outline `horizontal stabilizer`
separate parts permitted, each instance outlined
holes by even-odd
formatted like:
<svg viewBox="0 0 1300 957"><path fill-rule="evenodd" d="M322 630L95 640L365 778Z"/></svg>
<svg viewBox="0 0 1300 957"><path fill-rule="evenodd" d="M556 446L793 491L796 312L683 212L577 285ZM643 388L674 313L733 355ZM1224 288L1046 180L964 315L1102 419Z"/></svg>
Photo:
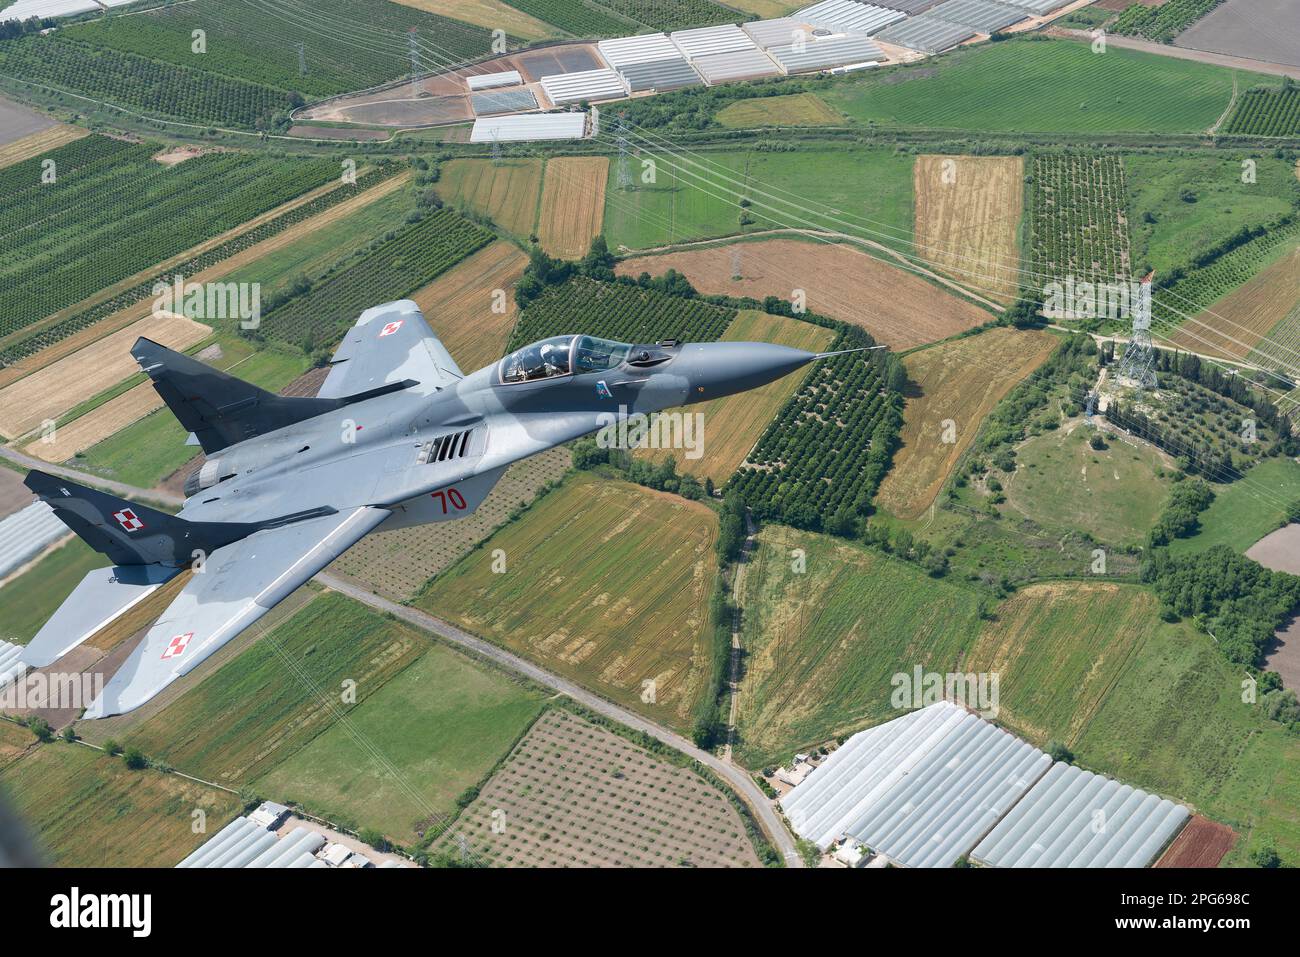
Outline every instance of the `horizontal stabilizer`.
<svg viewBox="0 0 1300 957"><path fill-rule="evenodd" d="M155 565L133 565L95 569L88 573L22 652L21 660L31 668L40 668L53 663L120 617L180 572L180 569Z"/></svg>

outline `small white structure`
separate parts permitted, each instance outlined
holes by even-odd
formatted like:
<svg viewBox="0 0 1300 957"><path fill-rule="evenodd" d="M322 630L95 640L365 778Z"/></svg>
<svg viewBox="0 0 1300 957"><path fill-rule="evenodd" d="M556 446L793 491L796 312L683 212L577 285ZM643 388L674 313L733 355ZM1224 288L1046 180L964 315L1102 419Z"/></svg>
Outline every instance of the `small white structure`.
<svg viewBox="0 0 1300 957"><path fill-rule="evenodd" d="M468 86L471 91L476 91L505 86L518 85L522 83L522 77L520 73L514 70L471 75L465 77Z"/></svg>
<svg viewBox="0 0 1300 957"><path fill-rule="evenodd" d="M353 852L343 844L331 843L326 846L324 852L318 855L319 859L324 861L328 866L341 867L353 856Z"/></svg>
<svg viewBox="0 0 1300 957"><path fill-rule="evenodd" d="M276 830L290 813L290 808L284 805L273 802L265 801L255 811L248 815L249 820L261 827L268 830Z"/></svg>
<svg viewBox="0 0 1300 957"><path fill-rule="evenodd" d="M835 860L850 868L857 868L865 866L870 856L856 841L851 839L846 841L832 854Z"/></svg>

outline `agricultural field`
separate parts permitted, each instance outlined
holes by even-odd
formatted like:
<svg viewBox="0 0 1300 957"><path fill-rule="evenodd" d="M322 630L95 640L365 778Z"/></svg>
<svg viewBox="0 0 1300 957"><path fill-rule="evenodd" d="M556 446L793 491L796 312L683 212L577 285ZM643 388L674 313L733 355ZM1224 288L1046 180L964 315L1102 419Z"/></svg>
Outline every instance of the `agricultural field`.
<svg viewBox="0 0 1300 957"><path fill-rule="evenodd" d="M734 23L738 19L734 10L711 0L587 0L587 3L626 19L631 19L655 30L669 32L676 30L722 23ZM552 6L563 4L572 5L575 0L549 0Z"/></svg>
<svg viewBox="0 0 1300 957"><path fill-rule="evenodd" d="M851 244L775 238L701 247L624 259L615 266L618 275L637 277L646 272L658 277L671 269L683 274L701 294L756 298L759 302L771 295L789 301L801 290L807 311L860 326L877 341L899 351L945 338L990 321L992 314L926 280L880 251L867 252Z"/></svg>
<svg viewBox="0 0 1300 957"><path fill-rule="evenodd" d="M470 256L410 296L420 307L427 321L464 372L469 373L505 355L505 346L519 314L513 288L528 263L528 259L518 248L505 241L497 241Z"/></svg>
<svg viewBox="0 0 1300 957"><path fill-rule="evenodd" d="M0 218L0 313L10 318L0 324L0 336L9 335L24 326L239 225L337 177L339 168L330 160L281 159L234 152L209 152L172 167L152 161L156 145L130 143L98 136L79 139L43 157L36 157L0 170L0 190L8 198ZM44 163L54 161L55 183L43 183Z"/></svg>
<svg viewBox="0 0 1300 957"><path fill-rule="evenodd" d="M345 714L349 714L427 650L428 640L407 626L390 620L340 595L326 594L316 597L281 624L269 630L240 655L213 672L180 699L142 721L127 720L118 740L185 771L232 788L249 785L293 754ZM338 690L345 679L355 680L357 704L341 704Z"/></svg>
<svg viewBox="0 0 1300 957"><path fill-rule="evenodd" d="M1237 842L1237 834L1230 828L1196 814L1188 823L1157 862L1153 866L1157 868L1215 867Z"/></svg>
<svg viewBox="0 0 1300 957"><path fill-rule="evenodd" d="M331 347L365 308L409 295L493 240L493 233L461 217L454 210L443 208L402 226L362 255L354 257L305 292L265 315L260 331L265 337L296 345L308 353Z"/></svg>
<svg viewBox="0 0 1300 957"><path fill-rule="evenodd" d="M1019 286L1019 251L1018 234L1023 208L1024 158L924 155L917 157L915 165L915 232L918 255L967 285L1007 302L1014 298Z"/></svg>
<svg viewBox="0 0 1300 957"><path fill-rule="evenodd" d="M543 183L543 159L504 159L497 161L485 159L454 159L443 164L435 189L444 202L487 217L503 229L525 240L533 233L538 215L538 205Z"/></svg>
<svg viewBox="0 0 1300 957"><path fill-rule="evenodd" d="M449 568L489 537L514 514L530 504L544 486L561 481L571 467L571 453L561 446L513 464L490 494L472 515L454 522L430 524L369 535L346 552L330 566L331 570L360 583L393 600L406 601L414 597L427 582Z"/></svg>
<svg viewBox="0 0 1300 957"><path fill-rule="evenodd" d="M204 82L223 77L316 98L370 87L411 73L407 34L412 29L426 41L424 70L457 61L473 59L490 52L491 31L401 4L378 0L278 0L274 7L251 5L240 0L197 0L128 17L110 17L62 29L59 34L95 49L105 49L173 64L205 74ZM207 52L200 55L192 51L192 31L205 30ZM357 37L358 16L365 20L365 38ZM492 26L508 29L500 20Z"/></svg>
<svg viewBox="0 0 1300 957"><path fill-rule="evenodd" d="M394 0L406 6L460 21L488 30L503 29L509 35L528 41L534 41L555 38L563 33L556 27L528 14L503 0Z"/></svg>
<svg viewBox="0 0 1300 957"><path fill-rule="evenodd" d="M28 643L90 570L110 564L108 559L78 539L70 539L45 553L17 577L11 579L0 590L0 640L21 644Z"/></svg>
<svg viewBox="0 0 1300 957"><path fill-rule="evenodd" d="M1140 37L1158 42L1169 43L1194 22L1207 14L1224 0L1169 0L1157 6L1150 6L1135 2L1124 10L1110 29L1115 34Z"/></svg>
<svg viewBox="0 0 1300 957"><path fill-rule="evenodd" d="M609 482L585 473L575 475L431 583L418 597L415 604L660 722L679 729L688 728L697 701L707 692L712 627L708 606L717 573L714 545L718 527L716 514L706 505L621 482ZM499 549L505 552L507 572L494 574L492 553ZM648 681L654 693L643 701Z"/></svg>
<svg viewBox="0 0 1300 957"><path fill-rule="evenodd" d="M1291 379L1300 371L1300 291L1300 243L1296 243L1241 285L1188 319L1172 336L1174 341L1191 345L1200 353L1238 358L1264 367L1278 370Z"/></svg>
<svg viewBox="0 0 1300 957"><path fill-rule="evenodd" d="M517 740L543 707L541 694L448 648L432 644L419 658L348 711L346 725L338 720L256 782L258 792L290 801L333 821L345 821L358 828L374 828L402 845L415 843L427 828L446 821L455 813L457 796L480 781Z"/></svg>
<svg viewBox="0 0 1300 957"><path fill-rule="evenodd" d="M793 94L737 100L725 107L715 115L715 120L724 127L742 129L771 126L812 126L845 125L845 118L830 107L814 93L805 92Z"/></svg>
<svg viewBox="0 0 1300 957"><path fill-rule="evenodd" d="M571 35L582 37L614 37L637 33L638 22L618 15L602 6L579 0L503 0L510 6L537 20L546 22Z"/></svg>
<svg viewBox="0 0 1300 957"><path fill-rule="evenodd" d="M891 677L919 666L944 673L952 670L978 630L978 595L962 586L931 578L915 566L839 539L772 525L763 528L746 574L742 599L745 663L738 699L736 758L751 770L788 759L792 753L897 716L891 704ZM794 562L802 554L807 571L794 571Z"/></svg>
<svg viewBox="0 0 1300 957"><path fill-rule="evenodd" d="M674 449L668 452L645 450L637 454L656 459L668 454L674 459L679 472L687 472L702 480L707 477L718 486L724 485L747 456L776 414L802 384L807 375L806 371L791 374L756 390L710 401L691 409L703 415L703 429L699 437L703 454L697 458L688 458L686 449ZM728 328L721 341L748 341L769 342L815 352L825 351L835 336L832 330L793 319L771 315L754 310L742 310Z"/></svg>
<svg viewBox="0 0 1300 957"><path fill-rule="evenodd" d="M0 721L0 771L22 756L24 752L35 744L36 738L29 729L11 721Z"/></svg>
<svg viewBox="0 0 1300 957"><path fill-rule="evenodd" d="M1127 282L1133 271L1126 206L1125 170L1119 154L1089 152L1035 153L1032 162L1033 192L1029 229L1032 268L1031 281L1039 287L1052 281L1064 285L1070 276L1077 282Z"/></svg>
<svg viewBox="0 0 1300 957"><path fill-rule="evenodd" d="M99 405L85 414L64 425L58 426L54 432L28 443L23 450L25 454L53 463L63 462L82 452L123 428L161 407L163 403L151 383L142 382Z"/></svg>
<svg viewBox="0 0 1300 957"><path fill-rule="evenodd" d="M910 383L903 415L901 443L892 468L881 485L877 503L898 518L911 519L920 517L932 505L958 461L974 440L985 417L999 401L1046 359L1058 342L1053 336L1040 332L1019 331L1003 327L912 353L904 359Z"/></svg>
<svg viewBox="0 0 1300 957"><path fill-rule="evenodd" d="M1106 449L1091 449L1088 440L1095 432L1078 420L1069 420L1062 428L1033 437L1017 449L1018 471L1001 479L1007 501L1001 510L1004 515L1023 515L1046 529L1081 530L1110 545L1142 545L1167 501L1170 481L1166 474L1175 470L1171 460L1146 443L1140 443L1116 434L1106 435Z"/></svg>
<svg viewBox="0 0 1300 957"><path fill-rule="evenodd" d="M889 466L902 420L904 373L897 359L887 352L846 353L816 362L797 392L783 406L728 484L728 490L737 492L759 518L783 521L801 528L848 528L866 512ZM826 351L838 351L874 345L869 336L851 328L840 333Z"/></svg>
<svg viewBox="0 0 1300 957"><path fill-rule="evenodd" d="M995 132L1072 133L1161 133L1198 132L1209 128L1230 104L1234 72L1223 68L1115 47L1108 48L1105 56L1096 56L1086 43L1069 40L1024 39L976 46L944 56L930 69L855 78L822 94L829 104L859 122L913 128ZM1250 84L1266 78L1239 73L1239 81Z"/></svg>
<svg viewBox="0 0 1300 957"><path fill-rule="evenodd" d="M606 189L605 232L612 251L643 250L673 243L749 233L790 226L844 232L906 250L912 234L912 157L889 149L856 147L851 149L820 149L785 152L744 151L710 152L686 156L654 149L632 156L632 187L618 187L618 162L611 163L610 181ZM655 160L655 183L641 184L641 159ZM742 199L752 204L741 208Z"/></svg>
<svg viewBox="0 0 1300 957"><path fill-rule="evenodd" d="M45 154L75 140L89 135L88 131L78 127L62 124L57 124L44 129L0 144L0 168Z"/></svg>
<svg viewBox="0 0 1300 957"><path fill-rule="evenodd" d="M1227 133L1257 136L1294 136L1300 132L1300 88L1294 86L1272 87L1262 86L1247 90L1241 96L1225 126Z"/></svg>
<svg viewBox="0 0 1300 957"><path fill-rule="evenodd" d="M480 866L515 867L756 867L760 864L743 822L725 794L693 772L660 759L618 735L559 708L549 709L531 728L452 827L430 847L436 855ZM505 829L492 827L504 811Z"/></svg>
<svg viewBox="0 0 1300 957"><path fill-rule="evenodd" d="M1123 157L1124 179L1127 184L1127 212L1135 276L1153 268L1158 275L1176 266L1186 266L1241 229L1266 225L1300 207L1300 182L1294 172L1294 163L1271 155L1220 151L1215 153L1151 154L1128 154Z"/></svg>
<svg viewBox="0 0 1300 957"><path fill-rule="evenodd" d="M179 777L150 770L130 771L122 760L82 745L56 742L37 747L0 772L0 785L14 810L28 823L52 867L172 867L240 812L239 796ZM199 808L206 813L207 833L194 834L192 813Z"/></svg>
<svg viewBox="0 0 1300 957"><path fill-rule="evenodd" d="M1215 499L1199 517L1201 530L1190 537L1172 540L1169 550L1175 555L1201 551L1222 543L1240 554L1285 522L1287 504L1300 499L1300 465L1284 456L1263 460L1246 471L1241 479L1228 485L1214 485Z"/></svg>
<svg viewBox="0 0 1300 957"><path fill-rule="evenodd" d="M587 253L594 238L602 232L609 161L607 157L557 157L547 161L537 231L542 249L553 257L574 260L579 259Z"/></svg>
<svg viewBox="0 0 1300 957"><path fill-rule="evenodd" d="M507 345L507 352L541 339L564 334L580 333L631 343L649 343L668 338L677 338L685 342L716 341L735 317L736 310L633 286L599 282L578 276L559 286L548 286L540 296L525 307Z"/></svg>

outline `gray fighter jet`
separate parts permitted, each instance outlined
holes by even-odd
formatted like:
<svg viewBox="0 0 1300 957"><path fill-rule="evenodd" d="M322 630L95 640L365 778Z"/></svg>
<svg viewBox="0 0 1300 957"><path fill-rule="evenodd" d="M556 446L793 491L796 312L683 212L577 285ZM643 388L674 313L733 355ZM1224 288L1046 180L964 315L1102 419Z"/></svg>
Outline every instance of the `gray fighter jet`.
<svg viewBox="0 0 1300 957"><path fill-rule="evenodd" d="M22 653L30 668L50 665L186 569L189 580L86 712L92 719L132 711L209 657L368 533L461 518L473 513L511 463L600 429L620 412L646 414L756 388L825 355L772 344L745 342L627 344L571 334L531 344L470 375L463 375L412 301L402 300L365 310L333 356L328 375L315 398L288 398L272 394L141 337L131 351L162 398L207 456L185 482L186 506L173 516L35 470L25 482L77 534L114 564L88 574Z"/></svg>

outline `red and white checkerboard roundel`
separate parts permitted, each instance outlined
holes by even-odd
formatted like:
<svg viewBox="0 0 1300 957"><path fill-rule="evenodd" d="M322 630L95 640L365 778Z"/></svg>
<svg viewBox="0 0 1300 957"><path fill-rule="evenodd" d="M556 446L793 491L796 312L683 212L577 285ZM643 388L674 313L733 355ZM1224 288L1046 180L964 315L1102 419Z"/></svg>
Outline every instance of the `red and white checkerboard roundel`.
<svg viewBox="0 0 1300 957"><path fill-rule="evenodd" d="M379 335L383 337L396 333L400 329L403 324L404 320L398 320L387 323L382 329Z"/></svg>
<svg viewBox="0 0 1300 957"><path fill-rule="evenodd" d="M160 657L164 660L180 656L184 651L194 636L192 631L184 634L173 637Z"/></svg>
<svg viewBox="0 0 1300 957"><path fill-rule="evenodd" d="M120 525L128 532L134 532L145 528L143 521L129 508L125 508L121 510L114 512L113 516Z"/></svg>

